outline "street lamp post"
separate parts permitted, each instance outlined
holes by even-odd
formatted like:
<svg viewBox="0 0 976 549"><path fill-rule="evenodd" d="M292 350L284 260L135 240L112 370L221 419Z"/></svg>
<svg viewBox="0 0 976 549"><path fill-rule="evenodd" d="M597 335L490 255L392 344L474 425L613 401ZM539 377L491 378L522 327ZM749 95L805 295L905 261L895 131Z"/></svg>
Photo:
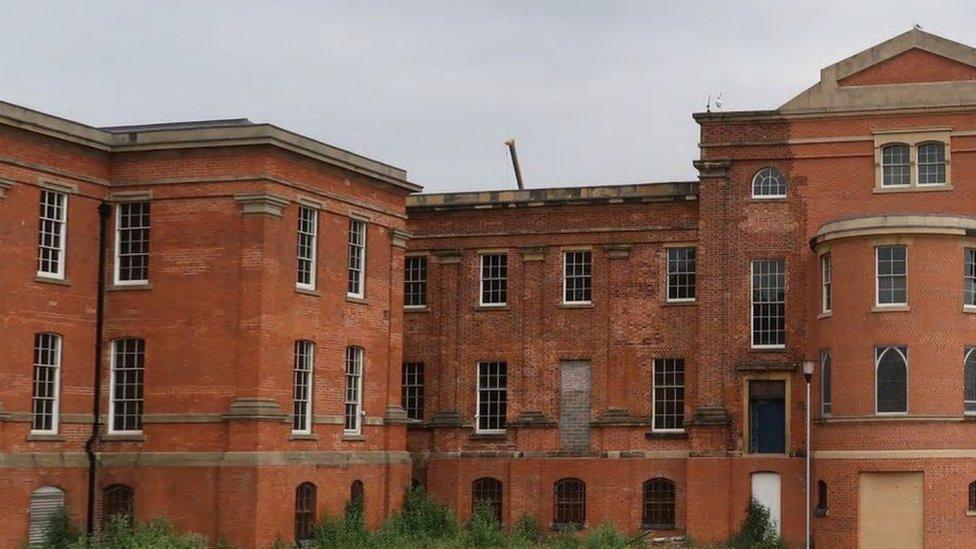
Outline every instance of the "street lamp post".
<svg viewBox="0 0 976 549"><path fill-rule="evenodd" d="M805 478L805 548L810 549L811 526L810 517L810 494L811 456L811 382L815 366L815 361L806 359L803 363L803 371L806 384L806 419L805 462L806 471Z"/></svg>

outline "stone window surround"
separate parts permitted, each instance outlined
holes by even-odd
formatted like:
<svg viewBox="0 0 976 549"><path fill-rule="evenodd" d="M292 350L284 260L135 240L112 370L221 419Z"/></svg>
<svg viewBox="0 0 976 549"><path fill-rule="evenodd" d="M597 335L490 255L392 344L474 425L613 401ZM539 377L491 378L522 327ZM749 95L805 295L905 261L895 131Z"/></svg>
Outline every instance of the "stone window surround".
<svg viewBox="0 0 976 549"><path fill-rule="evenodd" d="M881 130L872 132L874 140L875 180L874 193L938 191L952 190L950 128L918 128L898 130ZM945 146L945 184L918 184L917 150L919 145L931 142L940 143ZM894 144L908 145L909 149L910 177L910 184L897 186L883 186L882 147Z"/></svg>

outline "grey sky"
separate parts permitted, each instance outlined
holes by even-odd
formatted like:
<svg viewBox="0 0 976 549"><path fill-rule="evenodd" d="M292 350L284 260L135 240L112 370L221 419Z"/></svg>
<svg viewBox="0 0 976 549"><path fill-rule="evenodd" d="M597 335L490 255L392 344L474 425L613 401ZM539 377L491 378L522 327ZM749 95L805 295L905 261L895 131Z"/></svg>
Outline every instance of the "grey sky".
<svg viewBox="0 0 976 549"><path fill-rule="evenodd" d="M976 45L976 1L833 1L725 2L578 2L400 1L396 2L120 1L0 2L5 29L0 35L0 99L94 125L237 117L268 122L406 169L411 180L433 191L510 187L513 179L503 140L515 135L528 186L582 185L694 178L691 160L697 156L697 128L690 113L703 110L708 94L722 91L725 110L775 108L816 81L820 68L906 30L916 21L929 32Z"/></svg>

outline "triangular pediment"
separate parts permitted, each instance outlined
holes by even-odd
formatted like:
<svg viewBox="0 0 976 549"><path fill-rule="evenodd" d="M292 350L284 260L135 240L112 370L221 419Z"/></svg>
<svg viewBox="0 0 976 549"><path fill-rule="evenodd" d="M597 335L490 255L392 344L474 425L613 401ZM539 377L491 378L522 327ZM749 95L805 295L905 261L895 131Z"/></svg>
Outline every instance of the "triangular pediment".
<svg viewBox="0 0 976 549"><path fill-rule="evenodd" d="M818 83L780 107L781 112L848 110L867 110L915 107L976 105L976 49L915 28L823 69Z"/></svg>

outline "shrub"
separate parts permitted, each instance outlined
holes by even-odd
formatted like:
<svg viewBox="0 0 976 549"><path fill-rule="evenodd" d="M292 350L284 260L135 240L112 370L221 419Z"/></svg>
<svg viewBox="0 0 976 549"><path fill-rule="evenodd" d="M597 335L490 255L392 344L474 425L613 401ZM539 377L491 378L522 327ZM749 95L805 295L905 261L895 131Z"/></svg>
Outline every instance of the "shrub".
<svg viewBox="0 0 976 549"><path fill-rule="evenodd" d="M538 543L541 539L541 528L537 519L533 516L523 513L512 528L510 536L510 543L518 546Z"/></svg>
<svg viewBox="0 0 976 549"><path fill-rule="evenodd" d="M732 539L728 544L731 549L782 549L786 547L776 532L771 518L769 509L754 499L751 498L746 517L741 525L739 534Z"/></svg>
<svg viewBox="0 0 976 549"><path fill-rule="evenodd" d="M607 524L603 524L594 530L585 537L582 545L588 549L602 549L606 548L613 549L623 549L629 545L628 540L611 525Z"/></svg>
<svg viewBox="0 0 976 549"><path fill-rule="evenodd" d="M46 549L61 549L69 547L81 537L81 535L77 528L73 525L65 507L61 507L53 516L44 537L43 547Z"/></svg>
<svg viewBox="0 0 976 549"><path fill-rule="evenodd" d="M465 532L466 546L480 548L501 546L505 544L505 537L502 532L493 507L488 502L478 502L475 507L474 513L468 523Z"/></svg>
<svg viewBox="0 0 976 549"><path fill-rule="evenodd" d="M133 524L129 517L122 515L113 518L102 531L90 538L80 533L72 524L66 511L62 509L53 518L42 546L47 549L205 549L207 545L206 538L194 533L184 534L178 533L167 519L156 519L149 522Z"/></svg>

